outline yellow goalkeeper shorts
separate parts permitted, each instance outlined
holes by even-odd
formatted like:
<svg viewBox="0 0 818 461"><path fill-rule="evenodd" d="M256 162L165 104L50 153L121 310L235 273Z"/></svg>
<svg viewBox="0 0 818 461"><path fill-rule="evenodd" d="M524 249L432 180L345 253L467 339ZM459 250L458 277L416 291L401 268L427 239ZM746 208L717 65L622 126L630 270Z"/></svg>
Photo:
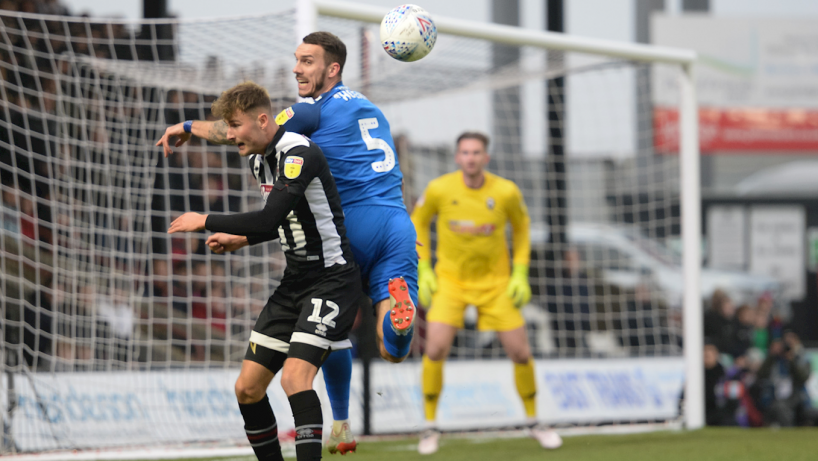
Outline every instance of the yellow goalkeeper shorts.
<svg viewBox="0 0 818 461"><path fill-rule="evenodd" d="M504 280L493 286L485 289L470 289L464 288L456 282L439 277L438 282L438 290L433 294L431 306L427 313L426 318L427 322L438 322L458 328L464 328L464 314L467 306L472 305L476 306L478 314L477 329L483 331L509 331L522 327L525 323L519 309L515 307L511 298L506 295L508 280Z"/></svg>

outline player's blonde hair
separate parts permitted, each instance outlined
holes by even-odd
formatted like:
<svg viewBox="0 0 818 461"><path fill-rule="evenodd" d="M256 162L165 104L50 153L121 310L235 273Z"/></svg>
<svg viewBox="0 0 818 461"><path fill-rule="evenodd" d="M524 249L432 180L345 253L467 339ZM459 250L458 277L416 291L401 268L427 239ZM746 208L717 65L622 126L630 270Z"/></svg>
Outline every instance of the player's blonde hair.
<svg viewBox="0 0 818 461"><path fill-rule="evenodd" d="M246 113L257 109L261 109L269 113L271 110L271 102L269 94L265 88L251 81L245 81L223 92L211 105L211 112L218 118L225 119L232 116L238 111Z"/></svg>

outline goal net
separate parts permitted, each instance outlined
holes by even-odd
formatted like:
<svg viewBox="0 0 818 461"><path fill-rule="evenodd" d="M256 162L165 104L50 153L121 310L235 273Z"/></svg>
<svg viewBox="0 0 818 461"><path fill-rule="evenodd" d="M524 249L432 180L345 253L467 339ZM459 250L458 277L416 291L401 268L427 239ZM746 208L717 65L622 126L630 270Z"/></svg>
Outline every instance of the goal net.
<svg viewBox="0 0 818 461"><path fill-rule="evenodd" d="M338 34L349 47L343 81L379 105L391 123L405 180L405 199L409 209L431 179L454 170L453 143L460 131L475 130L491 135L491 171L515 182L521 189L532 219L531 303L522 308L538 370L540 420L551 424L578 425L676 420L683 377L682 317L691 287L683 283L679 132L654 133L654 107L679 114L682 67L671 59L627 59L620 53L579 52L462 33L442 20L436 49L419 63L395 62L379 49L373 17L386 11L365 7L342 14L320 5L315 18L295 11L233 19L124 21L0 12L3 28L0 37L0 169L3 195L1 257L3 433L1 453L197 442L244 443L243 425L232 390L253 324L286 264L277 242L216 256L204 246L204 234L167 235L170 220L184 212L225 213L253 210L262 205L251 175L234 148L194 140L166 159L154 144L170 123L211 117L209 105L226 87L251 79L267 87L277 109L296 102L292 54L304 23ZM474 311L468 311L466 328L458 333L447 368L440 420L444 430L512 426L523 421L508 362L494 334L476 331ZM426 326L420 319L411 359L401 365L372 363L371 426L379 433L412 432L422 423L419 366ZM362 369L356 359L351 412L355 432L362 432ZM269 392L282 429L292 427L287 400L275 382Z"/></svg>

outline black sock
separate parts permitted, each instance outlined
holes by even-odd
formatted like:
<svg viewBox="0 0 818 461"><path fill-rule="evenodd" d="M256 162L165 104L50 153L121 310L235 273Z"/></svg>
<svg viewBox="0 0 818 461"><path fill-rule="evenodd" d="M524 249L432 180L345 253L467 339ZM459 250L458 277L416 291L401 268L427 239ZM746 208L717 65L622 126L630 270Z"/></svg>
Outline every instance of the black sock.
<svg viewBox="0 0 818 461"><path fill-rule="evenodd" d="M238 404L245 423L245 431L249 441L259 461L283 461L280 444L278 438L278 432L276 420L266 394L261 401L251 404Z"/></svg>
<svg viewBox="0 0 818 461"><path fill-rule="evenodd" d="M322 437L323 421L320 402L319 398L314 390L308 390L293 395L288 398L293 412L296 434L295 442L296 446L297 461L311 461L320 460L322 456Z"/></svg>

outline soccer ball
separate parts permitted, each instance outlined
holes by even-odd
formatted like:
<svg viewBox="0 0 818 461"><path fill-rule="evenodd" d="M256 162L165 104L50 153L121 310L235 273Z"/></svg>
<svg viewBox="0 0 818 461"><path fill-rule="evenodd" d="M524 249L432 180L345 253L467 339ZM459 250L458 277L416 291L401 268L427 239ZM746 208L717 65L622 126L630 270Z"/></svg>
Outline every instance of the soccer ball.
<svg viewBox="0 0 818 461"><path fill-rule="evenodd" d="M437 29L429 14L422 8L416 5L408 4L396 7L383 17L380 28L380 40L384 49L391 57L400 61L409 62L416 61L426 56L434 47L437 37Z"/></svg>

